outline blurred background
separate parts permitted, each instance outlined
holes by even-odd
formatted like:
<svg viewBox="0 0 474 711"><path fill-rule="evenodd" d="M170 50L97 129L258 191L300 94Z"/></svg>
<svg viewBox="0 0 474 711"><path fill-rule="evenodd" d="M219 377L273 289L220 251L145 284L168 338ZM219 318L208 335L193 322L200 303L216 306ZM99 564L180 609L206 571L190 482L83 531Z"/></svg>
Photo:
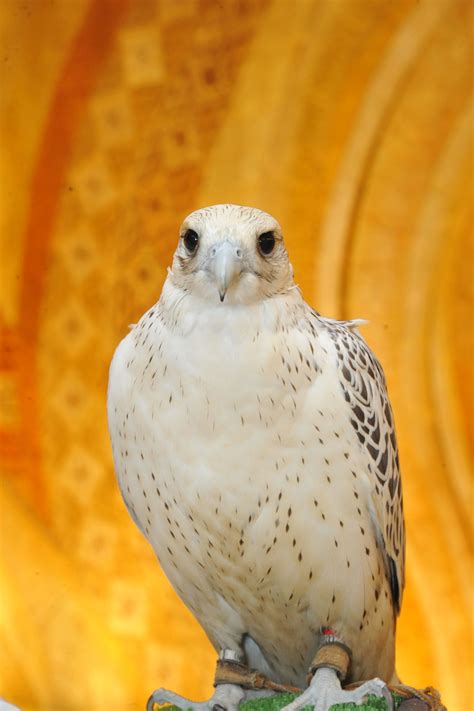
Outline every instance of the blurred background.
<svg viewBox="0 0 474 711"><path fill-rule="evenodd" d="M200 700L210 694L216 655L199 627L171 589L148 546L125 511L114 478L105 415L107 369L115 347L129 327L158 298L183 216L197 207L220 202L246 203L272 212L282 223L296 275L308 301L326 316L369 318L363 333L384 364L397 421L404 481L408 536L406 593L398 633L398 670L407 684L439 686L450 711L472 711L472 488L469 465L473 441L472 322L472 1L458 0L1 0L1 278L0 440L3 474L0 490L0 694L28 711L142 709L150 690L163 685Z"/></svg>

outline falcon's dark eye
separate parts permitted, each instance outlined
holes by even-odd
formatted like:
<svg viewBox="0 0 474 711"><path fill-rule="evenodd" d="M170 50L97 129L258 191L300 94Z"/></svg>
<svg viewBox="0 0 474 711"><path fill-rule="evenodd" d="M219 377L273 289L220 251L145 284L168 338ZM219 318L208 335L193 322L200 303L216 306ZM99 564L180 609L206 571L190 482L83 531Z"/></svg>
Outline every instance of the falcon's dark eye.
<svg viewBox="0 0 474 711"><path fill-rule="evenodd" d="M192 229L187 229L183 236L183 241L187 252L191 255L195 253L197 249L199 238L198 234Z"/></svg>
<svg viewBox="0 0 474 711"><path fill-rule="evenodd" d="M273 252L273 248L275 247L275 235L271 232L265 232L259 236L258 240L258 248L262 254L266 257Z"/></svg>

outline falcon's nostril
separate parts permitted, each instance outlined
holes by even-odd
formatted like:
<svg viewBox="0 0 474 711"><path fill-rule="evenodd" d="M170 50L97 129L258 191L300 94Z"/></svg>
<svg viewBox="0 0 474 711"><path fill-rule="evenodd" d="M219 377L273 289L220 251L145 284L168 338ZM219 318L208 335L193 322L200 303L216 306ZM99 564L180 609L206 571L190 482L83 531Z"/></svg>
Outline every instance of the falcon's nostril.
<svg viewBox="0 0 474 711"><path fill-rule="evenodd" d="M215 257L216 253L216 247L213 247L211 250L210 255L211 253L211 257Z"/></svg>
<svg viewBox="0 0 474 711"><path fill-rule="evenodd" d="M239 258L243 257L242 256L242 250L238 248L236 250L236 256Z"/></svg>

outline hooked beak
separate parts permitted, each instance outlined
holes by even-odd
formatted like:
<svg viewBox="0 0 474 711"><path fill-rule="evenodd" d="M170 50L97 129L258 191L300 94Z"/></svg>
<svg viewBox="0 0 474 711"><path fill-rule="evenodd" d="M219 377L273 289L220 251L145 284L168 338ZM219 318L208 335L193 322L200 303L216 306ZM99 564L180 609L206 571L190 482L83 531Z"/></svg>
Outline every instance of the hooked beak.
<svg viewBox="0 0 474 711"><path fill-rule="evenodd" d="M215 280L218 290L220 301L223 302L227 291L229 287L235 279L242 271L242 250L226 240L225 241L211 248L210 255L209 270Z"/></svg>

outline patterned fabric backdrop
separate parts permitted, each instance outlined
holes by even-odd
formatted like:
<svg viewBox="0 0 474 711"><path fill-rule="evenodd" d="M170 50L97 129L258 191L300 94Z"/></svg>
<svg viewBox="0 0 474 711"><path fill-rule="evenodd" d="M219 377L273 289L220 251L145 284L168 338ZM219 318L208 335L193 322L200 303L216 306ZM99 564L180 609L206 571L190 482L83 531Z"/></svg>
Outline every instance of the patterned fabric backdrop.
<svg viewBox="0 0 474 711"><path fill-rule="evenodd" d="M408 524L407 589L398 634L398 669L407 683L439 686L451 711L474 709L470 693L472 488L469 470L474 393L470 370L474 340L469 326L472 283L470 244L472 1L461 0L1 0L2 144L0 434L3 475L0 491L1 539L0 693L27 711L141 709L150 690L162 685L201 699L210 693L215 656L204 635L164 578L149 547L129 519L114 479L105 416L107 370L114 348L129 326L158 297L182 217L194 208L218 202L251 204L273 212L282 223L299 284L310 302L327 316L369 318L364 334L384 363L398 425Z"/></svg>

